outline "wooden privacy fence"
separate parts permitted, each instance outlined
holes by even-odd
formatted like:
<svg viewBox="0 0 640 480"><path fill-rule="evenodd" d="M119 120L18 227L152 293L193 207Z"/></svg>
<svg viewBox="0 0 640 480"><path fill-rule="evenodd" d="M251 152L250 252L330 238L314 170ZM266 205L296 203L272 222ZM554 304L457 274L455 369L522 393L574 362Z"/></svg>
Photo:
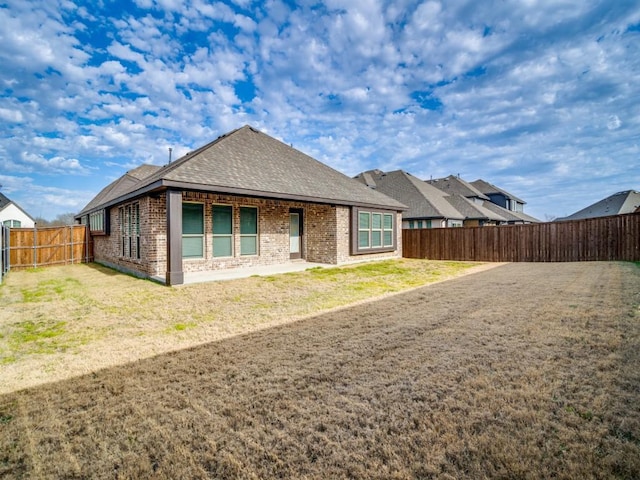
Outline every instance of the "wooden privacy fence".
<svg viewBox="0 0 640 480"><path fill-rule="evenodd" d="M93 258L92 241L85 225L72 225L61 227L49 227L28 229L24 228L11 228L9 238L9 265L11 269L32 268L43 266L58 265L90 262Z"/></svg>
<svg viewBox="0 0 640 480"><path fill-rule="evenodd" d="M623 261L640 261L640 212L622 215L572 221L490 227L476 227L403 230L403 256L409 258L423 258L435 260L484 261L501 262L557 262L622 260Z"/></svg>

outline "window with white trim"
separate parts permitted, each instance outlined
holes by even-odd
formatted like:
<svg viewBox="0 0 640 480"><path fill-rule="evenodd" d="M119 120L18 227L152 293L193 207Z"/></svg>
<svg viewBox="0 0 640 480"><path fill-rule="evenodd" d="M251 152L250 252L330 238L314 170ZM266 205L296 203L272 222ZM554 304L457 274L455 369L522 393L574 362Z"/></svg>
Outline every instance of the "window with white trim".
<svg viewBox="0 0 640 480"><path fill-rule="evenodd" d="M392 251L396 248L396 230L395 213L380 211L375 211L358 208L354 208L352 228L353 227L352 254L357 254ZM413 222L410 222L410 228L414 228Z"/></svg>
<svg viewBox="0 0 640 480"><path fill-rule="evenodd" d="M182 254L183 258L204 258L204 205L201 203L185 203L182 204Z"/></svg>
<svg viewBox="0 0 640 480"><path fill-rule="evenodd" d="M6 226L10 228L21 228L21 221L19 220L6 220L2 223Z"/></svg>

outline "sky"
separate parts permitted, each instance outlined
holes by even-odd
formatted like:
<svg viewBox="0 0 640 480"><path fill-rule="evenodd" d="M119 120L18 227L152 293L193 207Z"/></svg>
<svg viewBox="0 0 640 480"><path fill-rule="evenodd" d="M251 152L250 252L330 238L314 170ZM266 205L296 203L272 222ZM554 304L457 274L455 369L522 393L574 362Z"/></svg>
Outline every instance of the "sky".
<svg viewBox="0 0 640 480"><path fill-rule="evenodd" d="M143 163L166 165L171 147L173 160L247 123L350 176L369 169L404 170L422 179L459 175L468 182L482 178L526 201L525 212L544 221L570 214L621 190L640 190L640 2L623 0L382 1L378 0L268 1L140 0L128 1L0 0L0 191L32 215L50 220L61 214L80 211L104 186Z"/></svg>

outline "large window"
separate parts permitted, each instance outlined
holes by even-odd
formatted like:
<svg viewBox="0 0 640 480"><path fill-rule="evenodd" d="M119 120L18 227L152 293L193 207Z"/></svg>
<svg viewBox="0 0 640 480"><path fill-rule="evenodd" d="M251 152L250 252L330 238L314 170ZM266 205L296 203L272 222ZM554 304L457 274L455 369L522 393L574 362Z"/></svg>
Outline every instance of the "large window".
<svg viewBox="0 0 640 480"><path fill-rule="evenodd" d="M240 207L240 255L258 255L258 209L255 207Z"/></svg>
<svg viewBox="0 0 640 480"><path fill-rule="evenodd" d="M214 205L212 209L213 231L213 257L222 257L233 256L233 211L232 206L226 205Z"/></svg>
<svg viewBox="0 0 640 480"><path fill-rule="evenodd" d="M10 228L20 228L21 226L21 221L17 220L6 220L2 223L6 226Z"/></svg>
<svg viewBox="0 0 640 480"><path fill-rule="evenodd" d="M183 258L203 258L204 254L204 215L203 204L197 203L183 203L182 208L182 252Z"/></svg>
<svg viewBox="0 0 640 480"><path fill-rule="evenodd" d="M386 212L374 211L370 211L362 209L355 209L355 214L354 231L357 232L354 239L352 253L356 254L369 253L384 251L390 251L395 249L395 214ZM410 222L410 228L414 228L413 222Z"/></svg>
<svg viewBox="0 0 640 480"><path fill-rule="evenodd" d="M121 252L123 257L141 259L140 246L140 222L139 205L137 202L119 208L121 239ZM91 215L90 220L91 223Z"/></svg>

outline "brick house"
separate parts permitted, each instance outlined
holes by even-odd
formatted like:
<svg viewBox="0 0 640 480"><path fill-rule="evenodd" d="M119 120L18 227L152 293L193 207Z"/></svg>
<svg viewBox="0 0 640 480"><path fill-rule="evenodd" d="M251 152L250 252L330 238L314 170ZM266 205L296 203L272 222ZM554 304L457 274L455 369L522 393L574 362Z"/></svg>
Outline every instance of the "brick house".
<svg viewBox="0 0 640 480"><path fill-rule="evenodd" d="M249 126L243 126L163 167L144 165L130 171L103 189L75 218L88 225L94 242L94 257L96 262L141 276L160 280L170 285L183 284L185 273L287 263L293 260L332 264L339 264L367 258L395 258L401 256L402 212L406 207L401 203L373 190L299 151Z"/></svg>

